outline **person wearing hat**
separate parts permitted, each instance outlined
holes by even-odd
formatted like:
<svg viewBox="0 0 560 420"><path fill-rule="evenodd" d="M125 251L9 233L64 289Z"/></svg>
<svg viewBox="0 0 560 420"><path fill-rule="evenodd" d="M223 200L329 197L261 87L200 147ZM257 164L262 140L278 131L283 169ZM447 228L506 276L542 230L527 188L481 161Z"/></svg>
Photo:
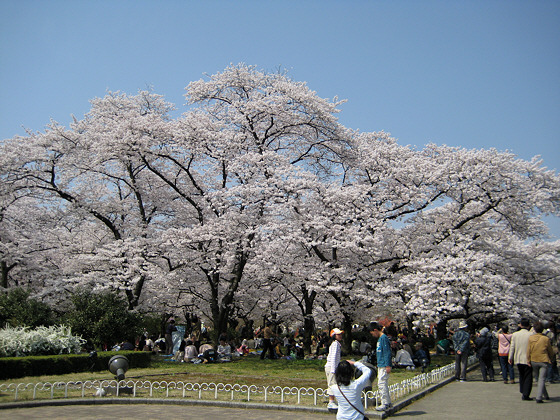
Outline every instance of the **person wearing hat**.
<svg viewBox="0 0 560 420"><path fill-rule="evenodd" d="M519 372L519 380L520 392L522 395L522 400L529 401L534 399L530 397L530 395L532 388L533 376L531 367L528 363L527 357L527 353L529 342L529 338L532 334L530 331L530 321L526 318L522 318L518 325L520 329L512 335L508 359L510 364L516 364Z"/></svg>
<svg viewBox="0 0 560 420"><path fill-rule="evenodd" d="M373 337L377 338L376 351L378 374L377 373L378 386L381 396L381 405L376 407L376 411L385 411L391 407L391 402L388 385L389 375L391 371L392 363L392 353L389 339L383 331L383 326L377 322L371 322L369 326L369 332Z"/></svg>
<svg viewBox="0 0 560 420"><path fill-rule="evenodd" d="M462 382L466 381L466 375L467 365L470 347L470 334L466 330L468 326L466 321L461 321L456 332L453 334L452 340L455 352L455 379Z"/></svg>
<svg viewBox="0 0 560 420"><path fill-rule="evenodd" d="M337 385L335 374L340 361L341 351L341 342L344 331L337 328L335 328L330 331L330 336L333 340L330 346L325 367L325 372L327 377L329 401L327 408L331 411L337 410L338 406L335 400L335 397L330 388Z"/></svg>

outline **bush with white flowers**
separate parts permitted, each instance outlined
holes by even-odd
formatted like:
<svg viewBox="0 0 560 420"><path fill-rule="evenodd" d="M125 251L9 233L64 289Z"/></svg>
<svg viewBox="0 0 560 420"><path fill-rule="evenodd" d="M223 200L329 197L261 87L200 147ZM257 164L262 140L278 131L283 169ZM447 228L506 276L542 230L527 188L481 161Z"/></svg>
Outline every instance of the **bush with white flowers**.
<svg viewBox="0 0 560 420"><path fill-rule="evenodd" d="M32 329L25 327L7 327L0 330L0 357L43 355L66 354L79 353L83 344L85 344L85 340L78 336L72 335L71 329L63 325L59 326L39 327Z"/></svg>

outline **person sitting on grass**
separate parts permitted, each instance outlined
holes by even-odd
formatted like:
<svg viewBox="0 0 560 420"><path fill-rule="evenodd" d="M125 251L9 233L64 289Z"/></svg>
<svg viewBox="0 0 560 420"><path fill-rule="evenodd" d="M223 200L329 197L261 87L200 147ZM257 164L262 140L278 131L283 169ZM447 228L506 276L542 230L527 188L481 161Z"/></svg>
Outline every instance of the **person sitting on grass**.
<svg viewBox="0 0 560 420"><path fill-rule="evenodd" d="M451 341L447 338L445 338L437 342L436 347L436 355L441 355L439 354L446 355L446 356L450 354L451 346Z"/></svg>
<svg viewBox="0 0 560 420"><path fill-rule="evenodd" d="M423 343L419 342L415 344L415 350L416 350L414 354L413 359L415 366L423 368L422 369L422 373L427 368L430 362L426 352L423 347Z"/></svg>
<svg viewBox="0 0 560 420"><path fill-rule="evenodd" d="M193 342L193 341L189 339L189 340L186 341L186 345L185 350L184 359L186 362L190 362L197 358L198 354L196 347Z"/></svg>
<svg viewBox="0 0 560 420"><path fill-rule="evenodd" d="M402 348L402 344L398 344L398 349L396 355L394 359L394 367L399 368L414 369L415 365L412 358L408 352Z"/></svg>
<svg viewBox="0 0 560 420"><path fill-rule="evenodd" d="M218 361L221 362L231 362L232 358L232 352L230 344L227 343L226 338L225 336L221 336L219 339L219 343L220 343L217 348L217 353Z"/></svg>
<svg viewBox="0 0 560 420"><path fill-rule="evenodd" d="M210 343L206 343L202 345L201 345L199 349L200 355L199 353L198 358L204 363L212 363L216 361L217 360L217 356L216 351Z"/></svg>

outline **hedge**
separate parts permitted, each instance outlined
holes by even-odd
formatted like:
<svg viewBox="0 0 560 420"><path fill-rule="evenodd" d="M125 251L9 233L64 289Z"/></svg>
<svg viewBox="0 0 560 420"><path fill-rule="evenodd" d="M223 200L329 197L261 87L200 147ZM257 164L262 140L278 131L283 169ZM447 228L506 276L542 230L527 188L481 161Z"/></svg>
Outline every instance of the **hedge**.
<svg viewBox="0 0 560 420"><path fill-rule="evenodd" d="M8 357L0 358L0 380L30 376L54 375L92 371L101 371L108 370L108 365L110 358L118 354L124 356L128 359L130 368L142 368L149 367L152 354L151 352L127 351L122 351L116 352L113 351L109 352L98 352L95 358L91 357L89 353L40 356L14 357Z"/></svg>

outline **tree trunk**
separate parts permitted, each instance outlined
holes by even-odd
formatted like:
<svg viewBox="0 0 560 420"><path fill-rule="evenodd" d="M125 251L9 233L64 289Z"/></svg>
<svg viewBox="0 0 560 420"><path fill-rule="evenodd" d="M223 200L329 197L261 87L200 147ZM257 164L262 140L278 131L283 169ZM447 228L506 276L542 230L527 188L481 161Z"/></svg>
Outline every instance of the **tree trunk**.
<svg viewBox="0 0 560 420"><path fill-rule="evenodd" d="M343 336L342 347L342 351L347 354L351 353L352 333L352 326L353 324L352 319L347 313L343 313L344 318L343 319L343 323L342 328L344 332Z"/></svg>
<svg viewBox="0 0 560 420"><path fill-rule="evenodd" d="M446 319L441 319L437 324L437 332L436 341L442 340L443 339L447 337L448 333L447 326L448 320Z"/></svg>
<svg viewBox="0 0 560 420"><path fill-rule="evenodd" d="M1 275L1 287L6 288L8 287L8 275L9 271L7 265L5 261L0 261Z"/></svg>
<svg viewBox="0 0 560 420"><path fill-rule="evenodd" d="M303 301L303 311L304 325L303 338L304 352L309 354L311 351L312 338L315 328L315 324L313 314L312 316L313 311L314 301L317 294L314 290L310 293L305 284L301 286Z"/></svg>

